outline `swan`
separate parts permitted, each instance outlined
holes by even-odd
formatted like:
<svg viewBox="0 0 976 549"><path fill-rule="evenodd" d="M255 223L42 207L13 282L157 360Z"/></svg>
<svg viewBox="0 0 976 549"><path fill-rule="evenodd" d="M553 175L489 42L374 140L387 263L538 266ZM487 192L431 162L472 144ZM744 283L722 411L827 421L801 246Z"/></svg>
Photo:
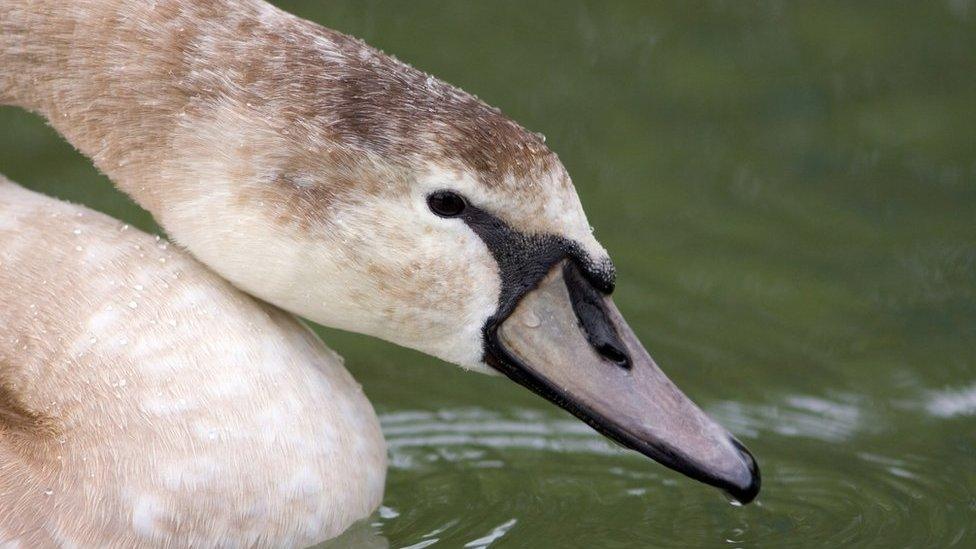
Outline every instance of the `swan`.
<svg viewBox="0 0 976 549"><path fill-rule="evenodd" d="M37 112L134 200L151 213L175 243L238 290L286 311L324 325L375 336L440 358L469 370L504 375L572 413L608 437L690 477L721 488L744 503L759 493L760 474L752 454L678 390L654 363L611 301L616 274L607 252L594 237L568 173L545 142L482 101L353 38L290 15L261 0L4 0L0 5L0 102ZM43 371L3 362L15 381L4 381L5 426L0 445L13 453L29 439L8 434L25 420L37 437L85 423L110 447L98 465L124 475L113 483L146 490L148 504L134 506L138 490L111 491L98 475L56 509L9 487L19 483L46 491L32 475L79 472L55 461L58 445L38 451L50 468L13 469L11 457L0 463L0 516L21 513L21 501L34 501L34 512L67 526L43 531L56 543L93 539L120 539L159 544L291 545L332 536L377 505L384 466L376 454L375 417L351 383L335 383L325 396L345 395L358 405L320 404L289 397L280 402L342 434L330 443L310 435L297 445L329 454L325 461L290 464L288 470L261 468L280 450L263 445L215 455L212 485L172 460L126 472L122 466L137 449L109 439L109 403L96 400L73 420L33 387L72 390L70 378L39 381ZM232 482L248 475L309 496L328 508L307 515L272 497L246 511L280 521L249 530L240 517L246 488ZM126 404L112 422L148 421L170 431L157 442L194 456L201 444L188 419L157 422L142 396L120 391ZM243 352L232 366L188 360L205 380L184 385L202 396L259 356ZM0 326L7 347L24 338L68 345L67 338L42 323L13 328ZM293 355L310 357L308 367L347 376L320 344L308 342ZM241 405L239 431L275 437L252 410ZM298 330L294 321L250 301L240 320L262 313L280 320L282 334ZM236 341L238 325L219 323L205 342ZM179 329L144 338L147 352L164 340L182 341ZM212 284L214 292L243 297L216 278L201 274L199 287ZM185 483L199 482L192 505L177 498ZM273 407L276 387L249 386ZM36 234L7 239L48 243L59 236ZM357 460L356 468L327 470L329 461ZM177 315L181 304L139 303ZM10 287L19 288L44 278L22 274ZM79 323L99 318L95 308L77 312ZM18 315L30 315L29 304L14 299ZM191 339L173 350L192 356ZM55 294L48 295L48 315L58 308ZM134 371L153 367L136 360L128 367ZM34 359L29 345L19 361ZM49 315L52 328L67 329Z"/></svg>

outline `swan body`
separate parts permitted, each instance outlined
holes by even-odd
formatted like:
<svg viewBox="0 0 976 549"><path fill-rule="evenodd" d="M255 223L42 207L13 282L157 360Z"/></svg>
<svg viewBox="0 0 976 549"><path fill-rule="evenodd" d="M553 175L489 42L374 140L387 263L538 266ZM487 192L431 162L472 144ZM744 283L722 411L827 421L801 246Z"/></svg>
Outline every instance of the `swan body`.
<svg viewBox="0 0 976 549"><path fill-rule="evenodd" d="M177 248L91 210L30 192L0 178L0 327L0 545L5 547L214 546L305 546L335 536L352 522L369 514L381 501L385 472L385 447L374 411L337 356L294 317L243 294Z"/></svg>
<svg viewBox="0 0 976 549"><path fill-rule="evenodd" d="M116 224L80 210L5 185L0 234L11 255L0 271L0 292L16 306L3 312L0 435L0 535L45 544L291 546L331 536L378 505L383 481L383 447L372 410L334 357L290 317L229 287L324 325L376 336L476 371L505 375L630 448L747 502L759 492L759 470L747 450L676 388L658 368L612 302L615 270L607 252L595 238L566 169L542 139L477 98L341 33L292 16L260 0L0 0L0 102L40 114L128 195L152 214L172 239L215 275L176 250L159 250L142 234L119 232Z"/></svg>

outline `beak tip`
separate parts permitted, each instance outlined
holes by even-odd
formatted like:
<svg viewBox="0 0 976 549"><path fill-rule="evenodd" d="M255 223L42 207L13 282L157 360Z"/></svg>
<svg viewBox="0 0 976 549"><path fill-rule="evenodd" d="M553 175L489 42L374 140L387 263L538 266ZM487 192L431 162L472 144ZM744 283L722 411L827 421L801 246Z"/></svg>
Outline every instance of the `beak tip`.
<svg viewBox="0 0 976 549"><path fill-rule="evenodd" d="M731 441L739 453L745 465L741 478L729 481L728 485L724 487L726 492L739 503L744 505L753 501L759 493L761 488L761 474L757 462L750 452L736 439L732 437Z"/></svg>

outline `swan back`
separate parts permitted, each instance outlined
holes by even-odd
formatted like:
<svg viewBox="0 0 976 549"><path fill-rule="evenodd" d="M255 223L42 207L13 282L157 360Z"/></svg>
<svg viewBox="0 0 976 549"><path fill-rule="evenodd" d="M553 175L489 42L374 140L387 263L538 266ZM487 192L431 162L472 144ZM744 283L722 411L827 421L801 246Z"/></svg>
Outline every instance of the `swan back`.
<svg viewBox="0 0 976 549"><path fill-rule="evenodd" d="M352 522L369 514L381 500L385 471L385 448L374 411L337 356L292 316L241 293L182 252L160 240L93 211L27 191L0 177L0 378L0 542L19 542L22 546L267 545L306 545L337 535Z"/></svg>

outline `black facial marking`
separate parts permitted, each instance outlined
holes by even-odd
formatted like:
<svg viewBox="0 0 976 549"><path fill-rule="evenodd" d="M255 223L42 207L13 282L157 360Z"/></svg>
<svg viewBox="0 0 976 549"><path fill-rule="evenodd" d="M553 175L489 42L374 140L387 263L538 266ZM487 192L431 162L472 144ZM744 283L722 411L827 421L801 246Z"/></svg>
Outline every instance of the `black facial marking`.
<svg viewBox="0 0 976 549"><path fill-rule="evenodd" d="M496 329L513 311L522 297L537 286L558 262L569 259L564 270L564 278L580 327L595 350L610 362L624 368L630 368L630 359L603 307L603 296L612 292L614 284L614 269L609 260L595 262L574 242L557 235L528 235L515 230L499 218L475 206L467 205L458 216L482 239L498 264L501 280L501 290L496 311L487 321L483 329L485 340L486 361L496 367L498 357L489 357Z"/></svg>
<svg viewBox="0 0 976 549"><path fill-rule="evenodd" d="M613 270L610 264L593 265L576 243L557 235L526 235L515 230L496 217L474 206L469 206L462 218L486 244L499 266L502 285L498 308L485 325L486 334L511 314L521 297L535 288L556 263L566 258L573 259L564 267L564 278L573 308L582 329L592 347L602 356L612 363L624 368L630 368L630 359L606 313L603 303L603 294L613 290Z"/></svg>
<svg viewBox="0 0 976 549"><path fill-rule="evenodd" d="M487 322L485 330L504 320L514 309L521 297L536 287L556 263L566 258L573 259L581 274L596 290L608 294L614 290L614 269L609 261L595 262L574 242L557 235L528 235L513 229L499 218L475 206L469 204L459 218L469 225L486 245L498 264L502 286L497 310Z"/></svg>
<svg viewBox="0 0 976 549"><path fill-rule="evenodd" d="M462 218L485 243L498 264L501 278L501 292L497 309L493 319L501 321L514 309L519 299L530 290L534 289L555 263L566 257L575 245L562 237L551 235L527 235L514 230L501 220L479 208L470 206Z"/></svg>

